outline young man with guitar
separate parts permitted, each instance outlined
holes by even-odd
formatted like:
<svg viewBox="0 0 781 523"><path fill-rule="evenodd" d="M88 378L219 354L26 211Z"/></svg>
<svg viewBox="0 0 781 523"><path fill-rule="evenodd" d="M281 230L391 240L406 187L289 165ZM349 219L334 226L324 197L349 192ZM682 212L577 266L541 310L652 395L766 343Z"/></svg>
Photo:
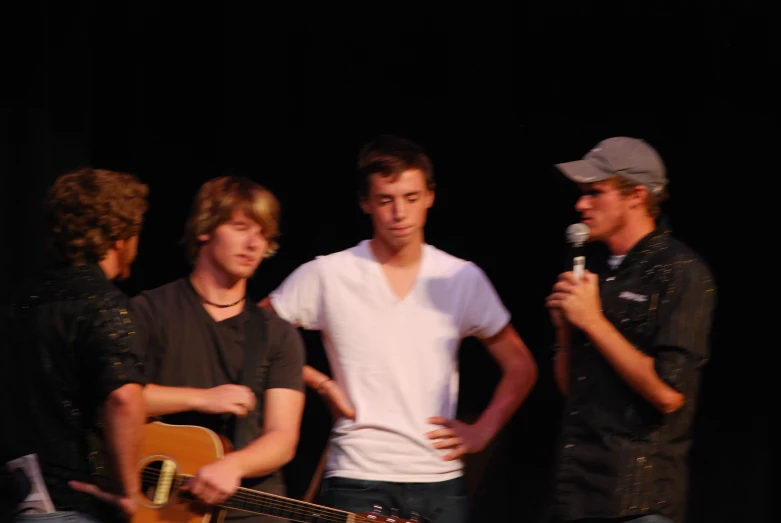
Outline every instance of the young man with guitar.
<svg viewBox="0 0 781 523"><path fill-rule="evenodd" d="M433 169L429 158L416 143L386 135L366 145L358 158L359 205L373 219L374 237L347 250L320 257L299 267L262 304L297 326L322 331L333 379L307 366L303 377L308 385L319 391L340 414L332 430L322 490L322 502L331 507L356 512L370 512L377 504L385 510L396 508L402 518L418 515L438 522L457 523L467 521L469 509L463 477L463 455L483 450L526 397L536 380L536 363L511 324L509 314L485 274L476 265L447 254L424 242L426 215L434 200ZM458 389L457 353L462 337L478 336L502 369L502 378L488 407L473 425L455 420Z"/></svg>
<svg viewBox="0 0 781 523"><path fill-rule="evenodd" d="M297 447L305 397L302 378L304 350L300 334L291 325L247 299L247 279L253 275L263 259L275 253L280 211L276 197L264 187L244 178L222 177L205 183L197 195L187 224L185 241L194 268L188 276L153 290L140 293L132 301L143 343L147 350L146 364L150 383L143 391L150 416L162 416L162 421L169 424L205 427L228 439L235 450L200 468L185 486L185 490L206 504L219 506L236 493L239 486L284 496L285 490L280 469L293 458ZM226 519L255 523L281 520L251 513L231 510Z"/></svg>
<svg viewBox="0 0 781 523"><path fill-rule="evenodd" d="M48 265L38 279L24 283L6 318L7 338L3 336L1 390L3 429L0 439L0 469L6 469L6 462L35 454L47 495L35 483L34 466L0 486L0 501L10 501L15 507L1 507L0 520L82 523L122 521L135 513L139 481L136 471L145 417L142 391L144 381L134 325L128 313L128 299L111 281L128 278L137 250L138 238L147 206L147 187L129 174L86 168L60 176L54 184L46 201L48 238L51 249ZM39 498L22 513L10 517L8 509L19 512L19 503L27 497L28 486ZM75 491L70 484L71 480L80 481L85 492ZM5 498L16 493L16 499Z"/></svg>

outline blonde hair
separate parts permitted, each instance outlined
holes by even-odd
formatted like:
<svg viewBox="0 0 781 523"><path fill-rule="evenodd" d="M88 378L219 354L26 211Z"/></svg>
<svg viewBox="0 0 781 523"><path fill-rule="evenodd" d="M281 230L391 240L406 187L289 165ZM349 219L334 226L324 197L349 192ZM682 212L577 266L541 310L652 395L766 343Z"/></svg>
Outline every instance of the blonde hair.
<svg viewBox="0 0 781 523"><path fill-rule="evenodd" d="M201 187L194 200L190 215L186 224L184 241L189 261L194 264L200 250L201 242L198 237L204 234L210 234L220 225L230 220L235 211L241 211L261 226L263 235L269 244L264 257L274 256L279 246L277 239L279 235L280 205L275 195L264 187L246 178L230 176L225 176L210 180Z"/></svg>

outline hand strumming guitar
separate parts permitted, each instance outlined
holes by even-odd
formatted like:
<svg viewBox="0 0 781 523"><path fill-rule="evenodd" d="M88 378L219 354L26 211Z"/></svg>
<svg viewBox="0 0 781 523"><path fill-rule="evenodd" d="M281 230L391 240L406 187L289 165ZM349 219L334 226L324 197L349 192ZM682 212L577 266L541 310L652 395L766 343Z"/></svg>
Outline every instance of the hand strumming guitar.
<svg viewBox="0 0 781 523"><path fill-rule="evenodd" d="M189 491L206 504L215 505L222 503L236 492L241 483L242 471L231 459L231 454L223 458L201 467L192 479L183 486L183 490Z"/></svg>

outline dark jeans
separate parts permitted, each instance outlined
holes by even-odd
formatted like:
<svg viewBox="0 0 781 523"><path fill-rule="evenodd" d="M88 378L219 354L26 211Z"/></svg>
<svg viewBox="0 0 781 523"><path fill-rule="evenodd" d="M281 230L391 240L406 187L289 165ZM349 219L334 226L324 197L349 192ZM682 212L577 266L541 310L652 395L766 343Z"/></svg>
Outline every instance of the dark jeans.
<svg viewBox="0 0 781 523"><path fill-rule="evenodd" d="M633 518L613 519L588 519L564 522L560 523L617 523L674 523L668 518L658 514L651 514L653 515L637 516ZM559 520L554 520L550 523L559 523Z"/></svg>
<svg viewBox="0 0 781 523"><path fill-rule="evenodd" d="M11 523L99 523L96 519L84 513L67 511L58 511L56 512L43 514L41 513L27 512L16 516L11 519Z"/></svg>
<svg viewBox="0 0 781 523"><path fill-rule="evenodd" d="M361 480L338 477L331 477L323 480L320 492L320 503L333 508L360 514L373 512L376 504L381 507L381 513L386 516L393 515L390 509L397 509L397 521L411 518L417 512L422 523L469 523L469 504L465 483L462 477L446 481L429 483L403 483Z"/></svg>

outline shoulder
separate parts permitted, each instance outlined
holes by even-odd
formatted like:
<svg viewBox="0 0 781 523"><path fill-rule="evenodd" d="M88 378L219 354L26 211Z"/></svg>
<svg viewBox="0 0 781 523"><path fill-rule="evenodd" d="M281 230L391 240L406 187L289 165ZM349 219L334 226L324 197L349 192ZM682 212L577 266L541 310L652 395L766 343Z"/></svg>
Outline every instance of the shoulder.
<svg viewBox="0 0 781 523"><path fill-rule="evenodd" d="M24 283L20 297L28 302L23 303L27 306L43 305L49 303L65 302L72 303L82 303L86 305L119 302L125 303L128 297L112 282L108 279L99 267L90 265L74 267L66 267L46 270L39 276Z"/></svg>
<svg viewBox="0 0 781 523"><path fill-rule="evenodd" d="M87 314L105 316L119 316L125 314L129 305L129 297L111 281L104 277L103 273L93 270L89 267L75 269L74 277L68 282L73 285L64 286L65 292L59 295L65 300L84 303Z"/></svg>
<svg viewBox="0 0 781 523"><path fill-rule="evenodd" d="M478 265L471 261L460 258L426 243L425 248L426 263L431 274L440 277L454 278L460 282L467 282L483 280L487 277L484 272Z"/></svg>
<svg viewBox="0 0 781 523"><path fill-rule="evenodd" d="M716 285L712 270L702 256L682 241L676 238L669 236L655 246L655 252L649 259L653 267L657 282L672 290L677 288L682 289L700 290L707 293L716 292Z"/></svg>
<svg viewBox="0 0 781 523"><path fill-rule="evenodd" d="M265 323L269 329L275 332L283 332L296 331L295 327L272 311L261 307L255 307L255 312L257 320Z"/></svg>
<svg viewBox="0 0 781 523"><path fill-rule="evenodd" d="M368 240L365 240L350 248L327 254L317 256L299 266L291 275L291 279L314 277L326 277L330 278L342 276L353 276L365 269L371 264L376 263L368 246Z"/></svg>
<svg viewBox="0 0 781 523"><path fill-rule="evenodd" d="M321 270L326 270L333 271L343 269L348 269L353 266L375 261L370 250L368 240L364 240L352 247L325 255L317 256L309 263L316 266Z"/></svg>
<svg viewBox="0 0 781 523"><path fill-rule="evenodd" d="M148 307L163 309L174 302L182 293L183 288L186 284L184 278L181 278L153 289L142 291L130 300L132 304L141 306L145 305Z"/></svg>
<svg viewBox="0 0 781 523"><path fill-rule="evenodd" d="M278 344L284 341L299 341L302 343L299 330L290 323L279 316L275 312L259 307L255 307L255 311L257 320L263 322L268 332L268 341L273 344Z"/></svg>

